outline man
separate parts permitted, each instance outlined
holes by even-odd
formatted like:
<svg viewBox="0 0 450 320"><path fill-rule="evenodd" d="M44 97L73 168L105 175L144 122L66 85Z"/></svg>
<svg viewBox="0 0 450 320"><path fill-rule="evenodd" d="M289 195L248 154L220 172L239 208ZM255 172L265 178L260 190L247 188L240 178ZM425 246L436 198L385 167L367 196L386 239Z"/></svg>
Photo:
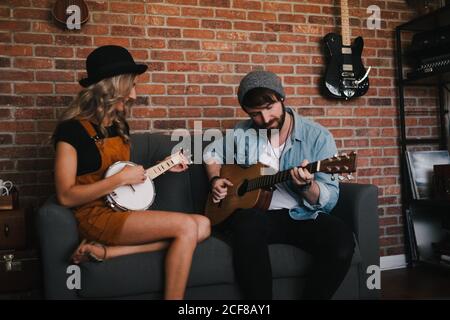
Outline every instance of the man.
<svg viewBox="0 0 450 320"><path fill-rule="evenodd" d="M320 125L302 117L291 109L285 107L285 95L280 79L273 73L265 71L252 71L241 80L237 95L240 105L251 119L236 124L232 144L223 139L216 140L205 149L206 168L211 185L214 201L217 202L227 196L227 188L232 185L227 179L220 177L221 166L232 151L235 162L248 166L258 161L271 167L275 171L290 169L292 181L276 185L269 208L266 212L256 209L239 209L218 227L231 234L235 272L245 298L250 299L272 299L272 274L268 248L268 244L281 243L294 245L310 253L313 257L312 272L305 289L305 298L314 299L330 299L341 283L349 268L354 250L354 241L353 234L343 221L329 214L337 202L339 190L337 182L331 179L330 175L322 173L310 174L304 167L311 162L331 157L337 153L336 145L330 132Z"/></svg>

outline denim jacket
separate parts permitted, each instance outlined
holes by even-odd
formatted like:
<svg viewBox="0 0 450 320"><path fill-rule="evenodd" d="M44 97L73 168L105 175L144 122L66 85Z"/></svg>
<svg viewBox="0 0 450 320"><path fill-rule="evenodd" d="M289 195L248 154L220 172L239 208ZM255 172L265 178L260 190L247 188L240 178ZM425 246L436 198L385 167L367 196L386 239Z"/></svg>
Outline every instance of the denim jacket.
<svg viewBox="0 0 450 320"><path fill-rule="evenodd" d="M286 108L286 111L293 115L294 121L293 129L281 155L280 170L287 170L299 165L306 158L310 163L328 158L337 154L336 144L331 133L321 125L299 115L290 108ZM204 155L205 161L213 160L220 164L233 162L244 166L248 166L257 163L262 151L267 145L267 135L264 130L258 130L254 129L252 120L247 120L238 123L232 132L228 131L225 137L214 141L206 147ZM289 214L295 220L315 219L319 213L330 213L336 204L339 193L339 186L337 180L332 180L330 174L320 173L315 173L314 178L319 187L320 193L317 204L312 205L308 202L295 191L296 186L290 181L285 182L288 191L298 202L298 206L290 209Z"/></svg>

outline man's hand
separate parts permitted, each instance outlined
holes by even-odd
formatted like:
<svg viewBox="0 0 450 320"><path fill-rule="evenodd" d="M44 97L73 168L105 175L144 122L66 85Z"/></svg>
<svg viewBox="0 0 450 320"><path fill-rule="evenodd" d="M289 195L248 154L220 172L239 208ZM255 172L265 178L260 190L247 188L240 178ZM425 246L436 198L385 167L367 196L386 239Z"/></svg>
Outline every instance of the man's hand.
<svg viewBox="0 0 450 320"><path fill-rule="evenodd" d="M211 189L212 189L213 198L213 202L216 203L220 202L227 194L227 190L229 186L233 186L233 185L230 181L225 178L216 178L212 183Z"/></svg>
<svg viewBox="0 0 450 320"><path fill-rule="evenodd" d="M291 169L290 172L292 179L293 182L295 186L302 187L313 182L314 178L314 176L305 168L307 164L308 165L309 161L305 159L301 164L300 167L296 167Z"/></svg>

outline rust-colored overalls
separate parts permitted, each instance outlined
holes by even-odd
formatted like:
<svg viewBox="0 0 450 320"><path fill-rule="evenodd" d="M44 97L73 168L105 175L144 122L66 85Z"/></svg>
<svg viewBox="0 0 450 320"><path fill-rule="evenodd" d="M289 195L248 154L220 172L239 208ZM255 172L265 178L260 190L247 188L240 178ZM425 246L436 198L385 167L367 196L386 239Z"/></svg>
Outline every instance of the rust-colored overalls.
<svg viewBox="0 0 450 320"><path fill-rule="evenodd" d="M127 218L131 213L131 211L115 211L106 205L104 197L75 208L75 216L79 224L79 230L81 237L108 245L116 245L117 238ZM86 120L79 120L82 125L94 141L100 153L101 163L100 169L95 172L82 175L77 177L76 183L79 185L90 184L102 180L109 166L118 161L129 161L130 157L130 145L123 142L121 136L99 139L96 131L90 122Z"/></svg>

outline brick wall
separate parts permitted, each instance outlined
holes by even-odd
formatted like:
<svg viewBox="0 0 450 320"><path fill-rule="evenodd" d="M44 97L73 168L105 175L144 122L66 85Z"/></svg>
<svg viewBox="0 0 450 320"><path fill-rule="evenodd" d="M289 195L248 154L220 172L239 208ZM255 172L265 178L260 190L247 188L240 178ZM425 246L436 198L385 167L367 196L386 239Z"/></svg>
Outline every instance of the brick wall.
<svg viewBox="0 0 450 320"><path fill-rule="evenodd" d="M240 78L250 70L265 68L279 74L284 81L288 97L287 104L297 109L300 113L321 123L331 130L341 151L357 150L359 155L357 182L376 184L379 188L379 207L382 256L403 253L403 238L400 202L398 133L396 100L393 29L413 16L403 0L387 1L350 1L352 36L362 35L365 40L364 63L373 67L370 77L371 88L364 97L345 102L327 100L320 96L318 86L324 67L324 59L319 41L328 32L340 31L335 27L339 20L338 2L333 0L283 1L208 0L86 1L90 10L90 20L80 31L62 31L50 19L53 0L1 0L0 5L0 163L1 177L13 180L19 185L23 203L37 205L53 191L52 180L53 150L46 140L55 126L57 116L79 89L76 81L83 77L84 59L94 47L107 44L118 44L130 49L136 60L149 64L150 71L140 77L138 88L138 105L133 109L131 122L133 131L168 130L175 128L193 128L193 120L203 120L203 128L214 127L228 128L244 115L238 106L235 94ZM366 25L366 8L373 3L381 7L381 30L367 30ZM407 100L408 106L419 107L435 102L426 89L414 89ZM409 120L422 135L434 135L430 128L435 118L431 117Z"/></svg>

